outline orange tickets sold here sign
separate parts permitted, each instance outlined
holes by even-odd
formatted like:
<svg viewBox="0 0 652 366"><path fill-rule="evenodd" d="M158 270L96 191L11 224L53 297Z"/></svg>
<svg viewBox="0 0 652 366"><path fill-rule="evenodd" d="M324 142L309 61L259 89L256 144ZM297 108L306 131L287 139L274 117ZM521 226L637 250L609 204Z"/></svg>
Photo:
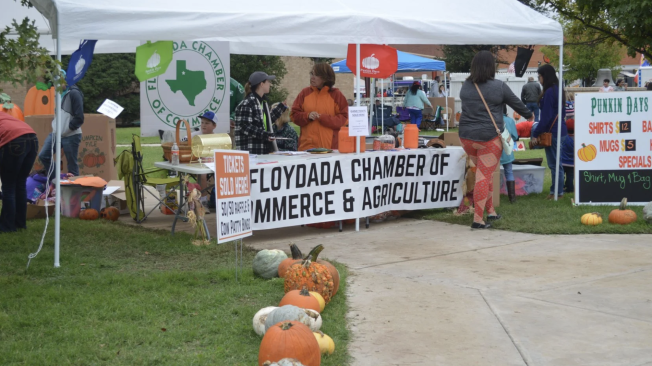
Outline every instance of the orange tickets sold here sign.
<svg viewBox="0 0 652 366"><path fill-rule="evenodd" d="M246 237L252 235L251 224L250 175L249 170L249 153L245 151L223 150L215 150L214 154L215 162L215 186L216 196L218 244Z"/></svg>
<svg viewBox="0 0 652 366"><path fill-rule="evenodd" d="M394 74L397 70L398 66L398 58L396 49L385 45L367 44L360 44L360 77L387 78ZM357 74L356 59L356 44L349 44L347 54L346 64L353 74Z"/></svg>

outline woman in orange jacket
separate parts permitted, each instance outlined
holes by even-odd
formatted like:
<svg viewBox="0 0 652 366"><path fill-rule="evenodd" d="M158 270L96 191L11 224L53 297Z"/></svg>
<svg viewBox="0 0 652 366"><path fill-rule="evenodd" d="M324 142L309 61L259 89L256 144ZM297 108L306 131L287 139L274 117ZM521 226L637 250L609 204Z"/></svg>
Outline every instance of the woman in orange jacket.
<svg viewBox="0 0 652 366"><path fill-rule="evenodd" d="M301 128L298 151L303 151L314 148L321 148L338 149L338 133L341 127L346 125L348 121L348 104L346 99L339 89L333 87L335 80L335 75L331 66L325 63L315 64L310 74L310 87L304 88L298 95L293 104L291 114L291 120Z"/></svg>

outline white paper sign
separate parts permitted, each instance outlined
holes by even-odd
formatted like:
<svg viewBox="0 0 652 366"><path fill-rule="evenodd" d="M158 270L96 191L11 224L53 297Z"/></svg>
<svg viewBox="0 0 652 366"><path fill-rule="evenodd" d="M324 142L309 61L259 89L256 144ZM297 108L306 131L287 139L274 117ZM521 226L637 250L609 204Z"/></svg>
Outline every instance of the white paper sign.
<svg viewBox="0 0 652 366"><path fill-rule="evenodd" d="M615 204L627 197L629 205L646 205L652 198L652 92L613 92L611 93L576 93L574 149L575 177L575 202L582 204Z"/></svg>
<svg viewBox="0 0 652 366"><path fill-rule="evenodd" d="M96 110L100 113L105 115L113 119L115 119L124 109L123 107L111 100L107 99L106 99L100 107Z"/></svg>
<svg viewBox="0 0 652 366"><path fill-rule="evenodd" d="M352 106L348 108L349 114L349 136L368 136L369 131L368 122L368 112L367 107L352 107Z"/></svg>

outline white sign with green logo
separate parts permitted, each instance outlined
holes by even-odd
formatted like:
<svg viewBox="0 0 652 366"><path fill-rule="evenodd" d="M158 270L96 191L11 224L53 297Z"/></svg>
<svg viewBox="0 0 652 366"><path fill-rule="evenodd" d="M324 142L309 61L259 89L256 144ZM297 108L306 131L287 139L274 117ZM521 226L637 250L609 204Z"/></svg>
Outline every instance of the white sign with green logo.
<svg viewBox="0 0 652 366"><path fill-rule="evenodd" d="M141 82L140 92L141 110L141 136L159 136L159 130L173 130L179 120L184 119L188 121L193 128L199 128L201 124L200 115L207 111L215 112L218 121L214 133L223 133L229 131L229 113L230 55L229 42L176 41L173 44L173 58L166 72L161 75Z"/></svg>

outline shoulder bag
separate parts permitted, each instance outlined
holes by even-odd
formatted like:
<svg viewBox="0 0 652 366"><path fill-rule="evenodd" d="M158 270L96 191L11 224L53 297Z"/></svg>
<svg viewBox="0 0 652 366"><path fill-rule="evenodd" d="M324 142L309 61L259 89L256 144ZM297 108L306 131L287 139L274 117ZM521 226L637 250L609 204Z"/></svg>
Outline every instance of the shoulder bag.
<svg viewBox="0 0 652 366"><path fill-rule="evenodd" d="M558 115L557 115L550 128L548 132L541 133L538 138L538 143L534 146L541 147L551 147L552 145L552 134L551 132L558 118Z"/></svg>
<svg viewBox="0 0 652 366"><path fill-rule="evenodd" d="M503 147L503 152L509 155L512 153L514 146L514 141L511 136L511 135L506 127L502 133L501 133L487 104L476 82L474 84L491 119L496 129L497 134L501 139Z"/></svg>

